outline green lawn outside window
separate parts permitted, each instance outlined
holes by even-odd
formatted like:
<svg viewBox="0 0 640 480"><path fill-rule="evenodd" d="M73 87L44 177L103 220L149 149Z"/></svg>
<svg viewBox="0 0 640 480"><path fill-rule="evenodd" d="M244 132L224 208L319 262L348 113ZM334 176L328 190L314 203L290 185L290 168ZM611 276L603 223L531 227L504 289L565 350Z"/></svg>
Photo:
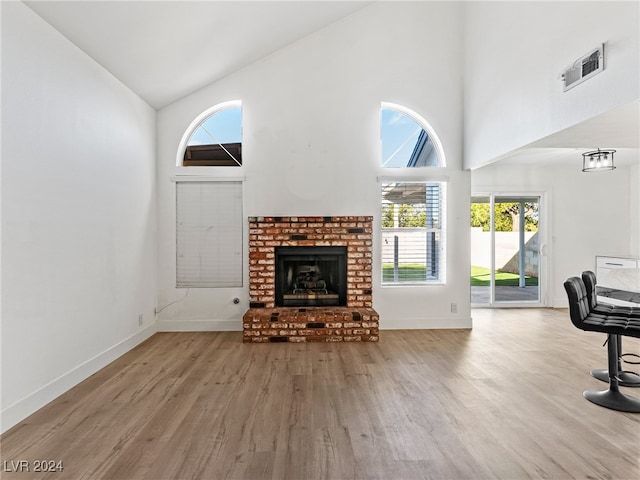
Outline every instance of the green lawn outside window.
<svg viewBox="0 0 640 480"><path fill-rule="evenodd" d="M490 270L484 267L472 266L471 269L471 286L490 286ZM496 286L519 286L519 275L514 273L504 272L498 270L495 274L495 280ZM525 276L525 286L538 286L538 278L536 277Z"/></svg>

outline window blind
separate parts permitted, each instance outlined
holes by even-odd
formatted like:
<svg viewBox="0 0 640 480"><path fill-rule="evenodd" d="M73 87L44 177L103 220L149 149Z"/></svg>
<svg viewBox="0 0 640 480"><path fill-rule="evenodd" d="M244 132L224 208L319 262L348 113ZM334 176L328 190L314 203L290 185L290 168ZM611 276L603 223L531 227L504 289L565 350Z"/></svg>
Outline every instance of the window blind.
<svg viewBox="0 0 640 480"><path fill-rule="evenodd" d="M242 287L242 181L176 181L176 287Z"/></svg>
<svg viewBox="0 0 640 480"><path fill-rule="evenodd" d="M388 182L382 184L382 279L384 284L413 283L433 282L438 283L444 282L445 265L444 218L444 198L446 182Z"/></svg>

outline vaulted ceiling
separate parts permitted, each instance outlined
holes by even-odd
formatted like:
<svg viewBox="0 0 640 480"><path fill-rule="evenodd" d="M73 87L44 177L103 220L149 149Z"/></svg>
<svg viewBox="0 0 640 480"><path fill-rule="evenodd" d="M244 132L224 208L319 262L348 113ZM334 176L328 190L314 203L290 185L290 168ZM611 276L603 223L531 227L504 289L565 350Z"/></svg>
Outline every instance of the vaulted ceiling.
<svg viewBox="0 0 640 480"><path fill-rule="evenodd" d="M81 1L26 1L25 4L157 110L346 16L373 3L367 1ZM505 163L563 164L580 162L580 151L597 147L620 149L617 159L622 165L640 162L640 102L636 101L531 144L499 159Z"/></svg>
<svg viewBox="0 0 640 480"><path fill-rule="evenodd" d="M96 1L24 1L26 5L155 108L160 108L352 13L370 3L362 1Z"/></svg>

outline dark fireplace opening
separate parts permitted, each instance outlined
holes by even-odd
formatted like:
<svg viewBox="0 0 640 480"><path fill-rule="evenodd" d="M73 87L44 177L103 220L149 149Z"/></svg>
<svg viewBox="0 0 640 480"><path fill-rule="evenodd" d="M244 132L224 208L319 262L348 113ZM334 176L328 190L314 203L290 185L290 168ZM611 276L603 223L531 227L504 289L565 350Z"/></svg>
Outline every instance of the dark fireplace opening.
<svg viewBox="0 0 640 480"><path fill-rule="evenodd" d="M275 247L275 306L346 306L347 278L347 270L346 265L347 251L346 247Z"/></svg>

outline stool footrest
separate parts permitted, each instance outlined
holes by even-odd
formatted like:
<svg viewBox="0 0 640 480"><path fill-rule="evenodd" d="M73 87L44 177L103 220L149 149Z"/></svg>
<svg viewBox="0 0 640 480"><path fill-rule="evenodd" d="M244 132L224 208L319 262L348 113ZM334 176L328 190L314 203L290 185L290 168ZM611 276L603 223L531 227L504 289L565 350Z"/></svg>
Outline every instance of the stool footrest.
<svg viewBox="0 0 640 480"><path fill-rule="evenodd" d="M623 371L618 373L617 377L618 379L618 385L624 387L640 387L640 376L632 372ZM604 382L609 383L609 374L607 369L593 369L590 373L593 377Z"/></svg>

